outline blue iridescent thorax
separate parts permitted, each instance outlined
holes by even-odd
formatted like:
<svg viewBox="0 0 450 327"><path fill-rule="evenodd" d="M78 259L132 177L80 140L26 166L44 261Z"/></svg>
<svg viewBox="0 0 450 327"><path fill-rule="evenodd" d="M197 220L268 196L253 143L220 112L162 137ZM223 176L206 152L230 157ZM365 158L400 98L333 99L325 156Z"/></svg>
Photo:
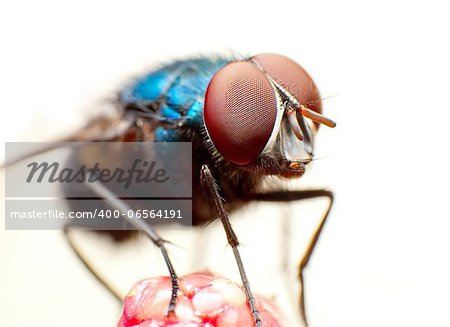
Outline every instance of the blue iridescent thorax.
<svg viewBox="0 0 450 327"><path fill-rule="evenodd" d="M183 125L197 127L201 125L203 121L203 105L204 97L208 84L215 73L223 66L231 61L230 59L209 57L201 58L175 62L162 67L137 80L134 84L124 89L119 95L119 99L124 106L135 105L148 108L159 117L171 122L183 121ZM179 141L181 130L174 128L168 128L160 126L155 129L155 141Z"/></svg>

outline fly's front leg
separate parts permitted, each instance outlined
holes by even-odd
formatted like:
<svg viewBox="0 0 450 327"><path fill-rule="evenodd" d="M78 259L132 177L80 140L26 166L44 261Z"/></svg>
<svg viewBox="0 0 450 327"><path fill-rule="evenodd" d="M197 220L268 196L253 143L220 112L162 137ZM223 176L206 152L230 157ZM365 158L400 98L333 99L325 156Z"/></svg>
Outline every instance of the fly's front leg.
<svg viewBox="0 0 450 327"><path fill-rule="evenodd" d="M133 212L126 202L118 198L104 185L98 182L86 183L86 184L94 193L100 197L112 208L121 212L133 226L144 233L160 250L169 271L172 285L172 292L170 302L168 307L167 316L175 315L176 301L179 289L178 278L165 246L166 241L159 236L153 227L152 227L143 220L135 217L134 215L130 217L129 213ZM71 238L69 230L65 227L65 235L71 247L86 267L115 297L122 301L121 297L117 291L106 280L89 262L83 253L79 249Z"/></svg>
<svg viewBox="0 0 450 327"><path fill-rule="evenodd" d="M237 237L231 225L228 214L225 210L220 196L218 191L218 187L207 165L203 165L201 171L201 178L203 183L206 188L224 228L227 238L229 244L232 248L235 259L237 263L243 285L248 302L254 318L255 325L259 327L261 326L261 320L257 308L255 299L253 296L250 286L238 248L239 242Z"/></svg>
<svg viewBox="0 0 450 327"><path fill-rule="evenodd" d="M300 312L305 325L308 326L308 325L305 307L305 297L304 270L308 264L317 244L330 212L334 199L333 193L331 191L323 189L317 190L289 191L270 192L252 195L249 199L258 201L279 202L290 202L316 198L321 197L329 198L329 204L311 238L299 264L298 276L300 283Z"/></svg>

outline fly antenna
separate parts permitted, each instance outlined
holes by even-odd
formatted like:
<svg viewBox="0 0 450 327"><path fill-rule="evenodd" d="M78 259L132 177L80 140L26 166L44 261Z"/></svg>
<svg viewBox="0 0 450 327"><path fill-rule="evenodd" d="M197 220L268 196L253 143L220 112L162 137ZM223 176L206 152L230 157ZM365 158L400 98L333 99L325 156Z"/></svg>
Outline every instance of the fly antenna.
<svg viewBox="0 0 450 327"><path fill-rule="evenodd" d="M326 117L319 113L308 108L303 105L300 105L299 108L301 115L312 120L317 123L325 125L333 129L336 125L336 123L332 120Z"/></svg>
<svg viewBox="0 0 450 327"><path fill-rule="evenodd" d="M305 102L305 106L307 106L319 103L319 102L333 98L339 96L339 94L335 94L333 95L332 95L318 99L310 101L306 103Z"/></svg>

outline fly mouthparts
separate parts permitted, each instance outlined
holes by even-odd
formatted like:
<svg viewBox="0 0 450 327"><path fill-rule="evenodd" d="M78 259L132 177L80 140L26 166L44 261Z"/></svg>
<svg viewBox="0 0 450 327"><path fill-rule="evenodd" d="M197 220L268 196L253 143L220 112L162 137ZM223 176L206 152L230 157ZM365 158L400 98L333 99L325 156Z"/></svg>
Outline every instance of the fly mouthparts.
<svg viewBox="0 0 450 327"><path fill-rule="evenodd" d="M300 160L298 161L294 161L290 163L289 164L289 169L294 170L304 170L305 166L305 164L307 164L313 160Z"/></svg>

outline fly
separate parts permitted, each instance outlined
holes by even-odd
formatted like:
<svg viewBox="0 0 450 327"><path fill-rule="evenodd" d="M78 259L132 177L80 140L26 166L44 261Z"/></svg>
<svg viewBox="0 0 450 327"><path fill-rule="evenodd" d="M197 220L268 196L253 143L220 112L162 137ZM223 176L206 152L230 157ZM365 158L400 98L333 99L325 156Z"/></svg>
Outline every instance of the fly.
<svg viewBox="0 0 450 327"><path fill-rule="evenodd" d="M308 165L314 158L315 144L315 135L320 125L334 127L335 123L322 115L321 97L315 84L307 72L293 60L278 54L259 54L247 59L233 59L222 57L204 57L173 62L151 72L124 88L117 97L118 116L113 118L101 118L91 123L80 133L68 140L73 141L174 142L191 142L193 151L192 217L194 225L201 225L219 217L236 260L249 306L256 326L261 326L262 322L239 251L239 241L227 215L239 207L251 201L290 202L320 197L329 198L329 204L312 237L298 267L298 277L301 285L300 294L300 310L303 321L307 326L303 278L303 273L315 248L330 211L333 201L333 192L323 189L294 191L276 190L268 192L261 189L266 176L277 176L282 179L300 178ZM137 229L143 231L161 251L169 271L172 287L172 293L167 316L174 316L178 291L178 276L165 247L166 242L148 224L135 221ZM100 183L89 184L90 191L106 200L109 206L124 211L133 209L124 201L118 199ZM110 287L84 259L70 237L70 231L66 228L66 235L72 247L84 263L105 286ZM110 231L111 236L120 241L129 236L130 231Z"/></svg>

